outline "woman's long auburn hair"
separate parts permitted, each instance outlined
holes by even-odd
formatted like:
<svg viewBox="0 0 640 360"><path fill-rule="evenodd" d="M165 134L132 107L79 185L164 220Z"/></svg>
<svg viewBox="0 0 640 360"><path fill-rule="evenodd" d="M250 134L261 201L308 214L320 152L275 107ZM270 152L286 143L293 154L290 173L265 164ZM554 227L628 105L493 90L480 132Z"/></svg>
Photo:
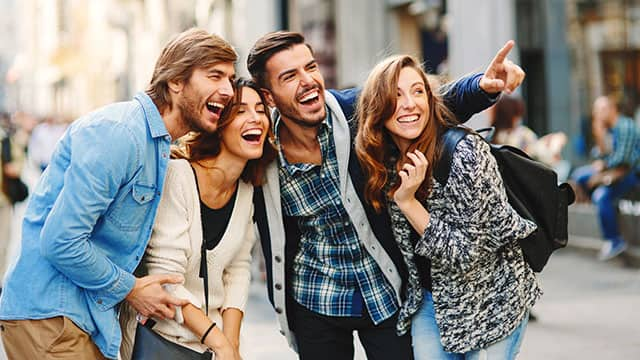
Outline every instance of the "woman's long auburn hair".
<svg viewBox="0 0 640 360"><path fill-rule="evenodd" d="M224 130L234 119L237 114L239 106L242 101L243 88L250 88L257 92L265 108L265 113L269 121L268 132L263 147L263 153L261 157L257 159L253 159L248 161L241 175L242 180L255 186L259 186L263 184L265 180L265 174L267 165L276 158L276 152L273 142L274 139L271 120L266 100L256 83L252 80L244 78L238 78L234 83L234 98L223 114L216 130L212 133L198 132L191 132L179 140L179 144L172 146L171 153L172 158L184 159L190 162L196 162L218 156L221 150L221 135Z"/></svg>
<svg viewBox="0 0 640 360"><path fill-rule="evenodd" d="M418 138L414 140L407 150L411 152L417 149L423 153L428 161L428 166L424 181L416 193L416 199L426 199L430 191L431 178L435 164L440 155L441 136L446 129L458 124L457 120L444 104L442 98L431 89L429 79L419 63L414 57L407 55L395 55L387 58L376 65L367 78L357 104L356 113L358 124L355 148L366 178L365 191L365 200L369 202L378 213L382 210L386 201L386 197L391 198L400 185L399 180L394 184L388 194L384 194L385 184L390 180L385 165L389 163L394 153L398 153L397 147L383 124L396 113L399 74L404 67L414 68L420 75L424 81L429 108L426 126ZM399 154L395 165L399 172L402 166L411 160L404 154Z"/></svg>

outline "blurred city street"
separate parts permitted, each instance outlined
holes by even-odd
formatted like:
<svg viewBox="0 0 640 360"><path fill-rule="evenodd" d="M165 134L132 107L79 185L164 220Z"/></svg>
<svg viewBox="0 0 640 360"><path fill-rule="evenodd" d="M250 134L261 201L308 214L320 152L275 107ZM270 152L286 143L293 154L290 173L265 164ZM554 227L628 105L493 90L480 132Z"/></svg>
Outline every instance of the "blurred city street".
<svg viewBox="0 0 640 360"><path fill-rule="evenodd" d="M618 260L607 262L598 262L592 253L571 248L555 253L540 278L545 294L533 310L539 321L529 324L519 359L530 360L544 359L549 360L581 359L586 360L615 359L640 359L640 278L640 269L625 269ZM288 349L284 337L279 334L274 314L266 297L266 288L258 282L254 282L243 328L246 360L283 360L296 358L293 352ZM355 359L366 359L360 350Z"/></svg>
<svg viewBox="0 0 640 360"><path fill-rule="evenodd" d="M34 199L48 197L49 206L30 206L27 219L38 219L42 209L64 211L55 191L90 198L59 180L72 178L76 163L63 157L65 146L55 145L74 121L106 105L131 100L137 93L146 98L159 80L153 69L168 40L192 27L223 37L237 53L237 62L207 62L206 67L224 65L239 78L251 77L246 62L255 56L264 35L280 29L302 33L314 59L301 68L312 73L318 89L362 88L372 68L387 55L413 55L431 78L417 99L437 93L435 87L473 73L477 94L454 110L473 110L467 104L491 94L494 104L464 122L473 130L491 126L497 133L491 143L516 147L556 171L558 183L571 183L578 196L568 212L569 247L556 252L538 278L545 294L532 311L536 318L529 323L518 360L561 360L640 359L640 0L365 0L0 0L0 137L2 141L0 173L0 280L20 252L21 221L28 203L11 195L7 184L25 183ZM298 358L281 334L259 268L258 257L254 257L253 278L241 332L241 352L244 360L288 360ZM117 186L102 186L118 196L105 200L96 221L76 239L97 240L96 229L111 229L101 221L127 200L141 216L156 213L156 201L167 192L162 168L146 171L153 163L150 156L134 174L158 174L154 181L128 178ZM193 104L200 104L211 129L197 126L183 107L149 99L150 111L130 112L147 116L158 110L169 136L152 138L177 145L185 133L176 128L204 131L235 129L225 114L236 117L241 111L224 111L215 94ZM527 76L515 91L502 88L502 96L480 86L493 72L493 64L518 64ZM126 149L112 141L99 144L74 140L80 155L104 154L76 167L108 169L100 161L125 159L119 165L127 165L131 151L118 158L113 150ZM276 97L271 77L264 77L268 98L254 104L265 119L259 134L266 134L287 161L278 128L266 118ZM14 303L24 307L25 299L48 300L56 297L26 296L24 291L39 288L31 281L14 281L20 292L5 286L5 299L16 293L17 301L3 301L3 312ZM317 97L299 96L310 86L296 77L295 99L303 109L314 105ZM197 84L198 65L184 69L184 79L171 74L168 83ZM124 210L123 223L112 228L151 229L143 227ZM130 269L143 257L144 249L139 245L139 253L127 250L108 260L134 256ZM24 247L41 255L51 242L40 229L31 239L44 238L42 247ZM597 252L603 244L600 235L611 240L603 254L618 257L605 262L597 260ZM107 239L124 239L137 246L142 236L121 236ZM35 280L48 278L29 267L13 274L39 274ZM356 337L355 360L367 359ZM245 100L235 97L227 110L248 105ZM68 273L53 266L50 271L64 273L67 284L78 285ZM275 263L289 263L286 257L273 250ZM393 105L398 122L402 102L385 101ZM202 160L216 160L225 144ZM46 167L48 174L36 193L35 186ZM71 220L85 216L83 207L73 204L78 210ZM184 62L171 60L162 73ZM443 85L444 97L459 96ZM495 56L506 43L509 54ZM8 359L0 340L0 360ZM89 171L98 180L114 180L115 176L100 177ZM157 161L170 158L169 153L158 154ZM348 191L358 185L349 176ZM392 84L389 99L394 99L396 85ZM253 206L254 222L261 207ZM439 106L427 106L430 116ZM538 178L526 176L536 187ZM429 140L430 149L441 142ZM53 306L56 311L73 306ZM556 224L566 221L563 212ZM435 124L431 116L423 124ZM298 74L290 69L279 74ZM70 270L83 269L74 263ZM199 96L211 90L193 92Z"/></svg>
<svg viewBox="0 0 640 360"><path fill-rule="evenodd" d="M640 280L640 269L625 269L619 260L598 263L592 253L570 248L556 252L540 277L545 294L533 310L539 321L529 324L519 359L528 360L544 359L549 360L581 359L586 360L617 359L640 359ZM244 360L283 360L296 359L295 353L288 348L285 338L279 333L274 313L267 299L266 288L262 282L255 280L251 286L250 297L242 329ZM361 348L357 348L356 360L366 359Z"/></svg>

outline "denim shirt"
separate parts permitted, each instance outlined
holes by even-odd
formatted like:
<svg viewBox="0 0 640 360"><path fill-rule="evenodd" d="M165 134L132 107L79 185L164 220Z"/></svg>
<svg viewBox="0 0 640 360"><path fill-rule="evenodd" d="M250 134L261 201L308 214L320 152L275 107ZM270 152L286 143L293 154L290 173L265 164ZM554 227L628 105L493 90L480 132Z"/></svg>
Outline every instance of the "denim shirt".
<svg viewBox="0 0 640 360"><path fill-rule="evenodd" d="M116 358L121 340L121 333L117 319L117 306L133 288L136 279L132 274L143 255L150 236L163 185L169 158L171 139L157 108L147 94L139 93L133 101L111 104L82 117L70 126L58 144L49 165L43 174L29 201L23 222L21 251L16 264L6 277L0 301L0 319L8 320L31 319L43 319L65 315L88 334L107 358Z"/></svg>

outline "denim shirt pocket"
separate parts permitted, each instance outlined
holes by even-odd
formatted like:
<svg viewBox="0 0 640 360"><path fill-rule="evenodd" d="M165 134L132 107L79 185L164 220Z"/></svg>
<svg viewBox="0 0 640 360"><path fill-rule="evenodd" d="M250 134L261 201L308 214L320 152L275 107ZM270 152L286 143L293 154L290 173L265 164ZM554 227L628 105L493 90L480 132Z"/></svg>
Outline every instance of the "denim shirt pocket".
<svg viewBox="0 0 640 360"><path fill-rule="evenodd" d="M152 206L156 191L156 186L145 184L137 181L123 196L117 198L107 216L113 224L123 231L131 231L140 229L146 217Z"/></svg>

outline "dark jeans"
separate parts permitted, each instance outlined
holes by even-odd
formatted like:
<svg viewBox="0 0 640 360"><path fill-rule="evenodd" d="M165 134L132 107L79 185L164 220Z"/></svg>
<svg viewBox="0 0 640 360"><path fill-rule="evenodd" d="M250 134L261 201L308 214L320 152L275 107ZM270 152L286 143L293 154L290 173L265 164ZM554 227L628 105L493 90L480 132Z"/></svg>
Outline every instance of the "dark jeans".
<svg viewBox="0 0 640 360"><path fill-rule="evenodd" d="M593 191L592 200L598 210L598 216L603 237L610 241L616 241L621 239L617 219L616 202L627 192L632 189L640 182L640 178L633 171L609 186L603 185L599 186ZM588 179L596 173L590 165L586 165L576 169L572 177L576 182L586 190Z"/></svg>
<svg viewBox="0 0 640 360"><path fill-rule="evenodd" d="M357 331L361 343L369 360L380 360L395 359L410 360L414 358L411 345L411 338L409 334L399 337L395 333L396 315L375 326L367 313L360 317L335 317L318 314L307 309L294 301L295 336L298 348L298 354L301 360L352 360L354 356L354 348L353 331Z"/></svg>

